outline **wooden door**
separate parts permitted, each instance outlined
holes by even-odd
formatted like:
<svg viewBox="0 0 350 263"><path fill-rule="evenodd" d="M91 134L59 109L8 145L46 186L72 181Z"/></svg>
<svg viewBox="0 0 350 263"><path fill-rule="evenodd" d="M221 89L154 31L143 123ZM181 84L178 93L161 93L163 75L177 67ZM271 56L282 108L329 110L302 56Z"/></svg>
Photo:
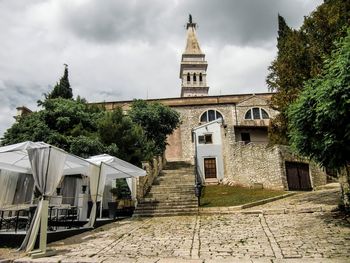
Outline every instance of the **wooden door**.
<svg viewBox="0 0 350 263"><path fill-rule="evenodd" d="M205 178L216 178L216 158L204 158L204 166Z"/></svg>
<svg viewBox="0 0 350 263"><path fill-rule="evenodd" d="M309 165L304 163L290 162L286 162L286 172L289 190L310 190L312 189L310 177L309 172Z"/></svg>

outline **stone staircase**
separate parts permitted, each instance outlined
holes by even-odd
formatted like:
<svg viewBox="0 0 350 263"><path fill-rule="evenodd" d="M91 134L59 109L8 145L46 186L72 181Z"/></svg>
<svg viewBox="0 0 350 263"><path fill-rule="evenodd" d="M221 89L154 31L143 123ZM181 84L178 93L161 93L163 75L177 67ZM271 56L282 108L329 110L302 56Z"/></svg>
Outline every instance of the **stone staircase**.
<svg viewBox="0 0 350 263"><path fill-rule="evenodd" d="M194 167L188 163L182 162L168 162L166 166L154 181L150 191L142 200L140 200L134 212L134 216L143 216L145 217L158 216L189 215L198 213L198 202L194 192Z"/></svg>

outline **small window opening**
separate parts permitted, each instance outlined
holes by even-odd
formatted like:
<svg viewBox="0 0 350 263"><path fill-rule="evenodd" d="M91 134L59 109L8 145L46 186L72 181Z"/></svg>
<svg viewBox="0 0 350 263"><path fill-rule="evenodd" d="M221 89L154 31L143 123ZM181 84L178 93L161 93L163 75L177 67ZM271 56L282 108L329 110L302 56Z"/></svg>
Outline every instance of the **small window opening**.
<svg viewBox="0 0 350 263"><path fill-rule="evenodd" d="M215 116L216 115L214 110L209 110L208 112L209 122L215 120L216 119Z"/></svg>
<svg viewBox="0 0 350 263"><path fill-rule="evenodd" d="M245 115L245 119L269 119L269 115L268 114L264 109L256 107L248 110Z"/></svg>
<svg viewBox="0 0 350 263"><path fill-rule="evenodd" d="M263 119L269 119L269 116L267 112L263 109L261 109L262 120Z"/></svg>
<svg viewBox="0 0 350 263"><path fill-rule="evenodd" d="M196 73L194 73L193 77L193 81L196 82Z"/></svg>
<svg viewBox="0 0 350 263"><path fill-rule="evenodd" d="M191 74L187 73L187 82L190 82L190 75Z"/></svg>
<svg viewBox="0 0 350 263"><path fill-rule="evenodd" d="M202 135L198 136L198 143L201 144L211 144L213 143L212 138L212 134L204 134L206 135Z"/></svg>
<svg viewBox="0 0 350 263"><path fill-rule="evenodd" d="M201 72L199 75L199 81L202 82L203 81L202 74Z"/></svg>
<svg viewBox="0 0 350 263"><path fill-rule="evenodd" d="M208 121L207 112L206 112L202 114L200 121L203 122L207 122Z"/></svg>
<svg viewBox="0 0 350 263"><path fill-rule="evenodd" d="M223 121L223 117L221 113L215 110L209 110L205 112L201 115L200 121L201 123L208 122L221 118Z"/></svg>
<svg viewBox="0 0 350 263"><path fill-rule="evenodd" d="M205 143L208 144L212 144L213 143L212 138L212 134L206 134L205 137Z"/></svg>
<svg viewBox="0 0 350 263"><path fill-rule="evenodd" d="M260 109L258 108L253 108L253 119L260 119Z"/></svg>

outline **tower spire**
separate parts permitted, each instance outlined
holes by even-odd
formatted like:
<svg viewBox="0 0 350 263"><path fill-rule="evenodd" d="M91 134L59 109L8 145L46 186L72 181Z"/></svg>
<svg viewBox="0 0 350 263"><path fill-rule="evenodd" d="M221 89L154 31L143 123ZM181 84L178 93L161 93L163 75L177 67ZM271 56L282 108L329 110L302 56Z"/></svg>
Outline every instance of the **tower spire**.
<svg viewBox="0 0 350 263"><path fill-rule="evenodd" d="M182 58L180 70L180 78L182 79L181 92L181 97L196 96L207 96L209 88L206 84L206 77L207 63L205 60L205 54L201 50L197 39L196 32L197 24L193 22L191 13L189 15L189 19L186 27L187 31L187 38L186 47L184 53L182 54Z"/></svg>
<svg viewBox="0 0 350 263"><path fill-rule="evenodd" d="M189 14L189 20L186 27L187 31L187 42L185 52L185 54L202 54L202 52L200 48L199 43L197 39L196 32L197 24L192 21L192 16L193 15Z"/></svg>

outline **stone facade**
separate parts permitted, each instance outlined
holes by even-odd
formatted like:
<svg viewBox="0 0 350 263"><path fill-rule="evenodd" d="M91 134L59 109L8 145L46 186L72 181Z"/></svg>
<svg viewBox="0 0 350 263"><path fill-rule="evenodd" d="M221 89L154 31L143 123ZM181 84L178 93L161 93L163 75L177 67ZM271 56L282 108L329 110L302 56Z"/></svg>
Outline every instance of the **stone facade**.
<svg viewBox="0 0 350 263"><path fill-rule="evenodd" d="M221 114L223 121L220 132L221 136L223 167L224 172L223 181L219 176L217 182L221 181L225 183L236 184L247 186L253 186L256 184L261 184L266 188L288 190L285 162L290 162L309 163L309 170L311 182L313 188L326 184L326 175L324 171L316 165L291 153L288 148L280 146L269 147L268 142L267 129L271 118L275 117L277 112L269 107L269 101L271 97L272 93L263 93L261 94L250 94L215 96L171 98L165 99L147 100L150 102L158 102L168 106L180 113L181 119L181 125L173 134L168 137L168 146L166 150L165 157L167 161L185 161L194 164L195 146L192 134L193 129L203 124L200 117L207 111L212 110ZM269 119L246 119L246 112L254 108L263 109L268 115ZM132 101L121 101L119 102L109 102L105 103L105 107L110 110L120 106L126 111L128 110ZM242 133L250 133L250 141L243 142L242 137Z"/></svg>
<svg viewBox="0 0 350 263"><path fill-rule="evenodd" d="M230 145L230 155L226 156L225 160L227 165L226 176L224 180L224 183L247 186L252 186L255 184L262 184L263 188L278 189L283 189L284 187L283 176L280 176L283 174L280 155L278 147L269 147L263 144L250 144L246 145L243 143L240 142Z"/></svg>

